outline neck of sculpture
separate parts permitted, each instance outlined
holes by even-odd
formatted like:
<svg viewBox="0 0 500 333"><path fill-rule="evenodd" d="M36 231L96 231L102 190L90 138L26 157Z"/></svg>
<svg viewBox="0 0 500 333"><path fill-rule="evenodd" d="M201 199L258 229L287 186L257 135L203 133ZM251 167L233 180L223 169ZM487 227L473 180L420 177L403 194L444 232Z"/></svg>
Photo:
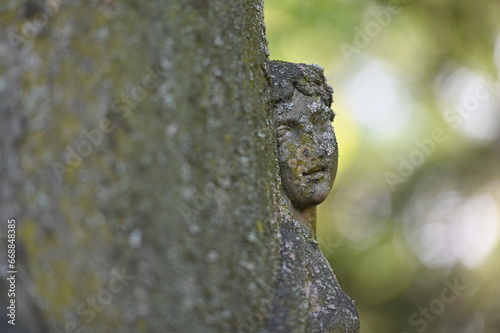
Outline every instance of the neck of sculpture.
<svg viewBox="0 0 500 333"><path fill-rule="evenodd" d="M299 209L295 207L292 208L292 218L297 221L310 230L314 238L316 238L316 206L314 206L307 208L303 209Z"/></svg>

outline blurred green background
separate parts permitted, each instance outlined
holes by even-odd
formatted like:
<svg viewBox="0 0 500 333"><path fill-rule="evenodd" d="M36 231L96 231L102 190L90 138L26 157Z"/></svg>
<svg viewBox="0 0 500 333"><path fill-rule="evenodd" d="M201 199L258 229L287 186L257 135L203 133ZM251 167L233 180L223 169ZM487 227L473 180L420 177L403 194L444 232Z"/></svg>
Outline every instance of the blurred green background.
<svg viewBox="0 0 500 333"><path fill-rule="evenodd" d="M266 1L265 14L271 59L318 64L325 68L326 75L335 92L333 109L337 114L334 124L340 151L340 166L333 192L319 209L318 239L344 289L356 302L361 317L362 333L410 333L415 332L500 333L500 94L500 2L496 0L471 1L433 0L399 2L346 0L288 1Z"/></svg>

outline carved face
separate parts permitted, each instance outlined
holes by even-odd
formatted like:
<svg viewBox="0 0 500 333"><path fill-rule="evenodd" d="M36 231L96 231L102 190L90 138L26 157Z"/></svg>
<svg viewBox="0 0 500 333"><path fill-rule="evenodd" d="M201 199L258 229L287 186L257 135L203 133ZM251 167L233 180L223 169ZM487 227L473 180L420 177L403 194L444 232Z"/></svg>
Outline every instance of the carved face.
<svg viewBox="0 0 500 333"><path fill-rule="evenodd" d="M338 155L336 138L331 123L334 117L334 113L322 100L319 96L307 96L296 90L291 103L282 103L277 106L275 117L275 126L277 135L279 163L282 182L285 192L296 208L303 209L318 205L325 200L333 184L336 175Z"/></svg>

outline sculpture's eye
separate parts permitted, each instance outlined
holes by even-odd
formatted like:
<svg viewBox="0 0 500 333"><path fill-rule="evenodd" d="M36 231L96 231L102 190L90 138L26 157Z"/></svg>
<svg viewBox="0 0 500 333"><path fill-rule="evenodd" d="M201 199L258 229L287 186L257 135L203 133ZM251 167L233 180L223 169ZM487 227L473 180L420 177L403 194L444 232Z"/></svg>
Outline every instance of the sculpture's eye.
<svg viewBox="0 0 500 333"><path fill-rule="evenodd" d="M276 128L276 132L277 138L279 142L283 142L289 135L292 131L293 130L291 126L287 125L280 125Z"/></svg>
<svg viewBox="0 0 500 333"><path fill-rule="evenodd" d="M316 126L330 125L336 115L333 112L330 108L325 107L324 109L313 114L311 121Z"/></svg>
<svg viewBox="0 0 500 333"><path fill-rule="evenodd" d="M286 125L279 125L276 130L278 136L282 136L282 135L286 134L292 130L292 128L290 126Z"/></svg>

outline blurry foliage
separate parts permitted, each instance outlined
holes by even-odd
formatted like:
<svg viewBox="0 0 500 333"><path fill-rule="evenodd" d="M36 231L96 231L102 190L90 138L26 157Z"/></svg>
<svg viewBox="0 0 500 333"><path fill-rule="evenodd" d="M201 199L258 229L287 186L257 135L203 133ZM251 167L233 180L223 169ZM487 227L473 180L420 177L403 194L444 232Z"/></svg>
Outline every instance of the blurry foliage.
<svg viewBox="0 0 500 333"><path fill-rule="evenodd" d="M334 124L340 148L340 166L333 192L320 209L318 238L344 289L355 300L361 316L362 333L447 332L500 333L500 241L500 83L498 74L500 70L500 2L493 0L475 2L462 0L390 1L373 1L322 0L318 1L266 1L266 22L271 59L320 64L335 90L333 108L337 114ZM455 284L459 286L456 296L449 288Z"/></svg>

